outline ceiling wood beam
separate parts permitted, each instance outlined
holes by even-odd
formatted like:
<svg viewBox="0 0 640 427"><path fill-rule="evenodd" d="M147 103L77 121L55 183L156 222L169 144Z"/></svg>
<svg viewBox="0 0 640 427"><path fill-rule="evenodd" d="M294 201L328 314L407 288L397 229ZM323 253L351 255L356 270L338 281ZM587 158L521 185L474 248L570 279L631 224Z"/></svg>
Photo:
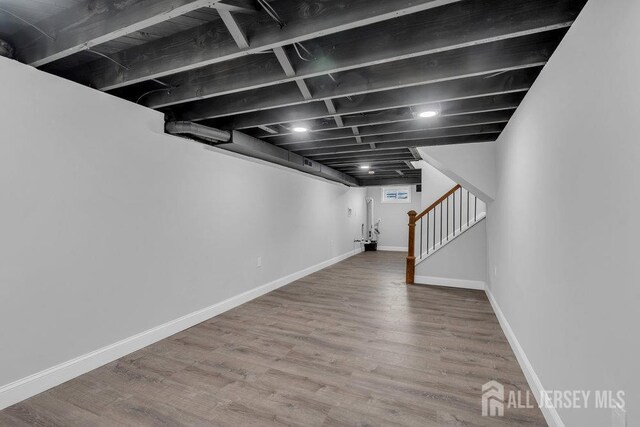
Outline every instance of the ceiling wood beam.
<svg viewBox="0 0 640 427"><path fill-rule="evenodd" d="M396 164L400 164L408 160L414 160L413 156L408 152L405 154L401 154L384 159L368 159L366 162L372 166ZM329 162L325 162L326 165L339 169L343 170L350 167L358 166L362 163L363 159L357 158L351 158L353 159L341 160L337 160Z"/></svg>
<svg viewBox="0 0 640 427"><path fill-rule="evenodd" d="M488 79L477 77L386 91L372 93L357 102L352 102L340 100L339 104L335 101L337 114L344 115L384 110L392 108L437 103L527 91L539 73L540 68L532 68L505 73ZM312 102L302 105L280 108L276 108L210 121L211 125L219 128L230 129L241 129L287 122L311 120L327 116L325 102Z"/></svg>
<svg viewBox="0 0 640 427"><path fill-rule="evenodd" d="M365 172L351 172L351 175L355 178L363 179L378 178L376 179L389 178L401 177L410 178L408 177L415 178L420 176L417 174L407 174L406 171L402 171L398 169L396 169L389 171L380 171L377 169L374 170L370 170L371 173Z"/></svg>
<svg viewBox="0 0 640 427"><path fill-rule="evenodd" d="M359 130L357 126L352 126L351 129L354 136L355 136L356 142L362 144L363 142L362 138L360 135L360 134ZM372 148L374 148L373 146Z"/></svg>
<svg viewBox="0 0 640 427"><path fill-rule="evenodd" d="M391 160L405 160L413 158L410 152L406 149L391 149L389 150L371 150L367 152L355 153L349 153L330 155L318 156L312 159L315 161L321 162L325 164L345 162L359 162L368 161Z"/></svg>
<svg viewBox="0 0 640 427"><path fill-rule="evenodd" d="M568 27L579 11L578 1L534 0L514 2L510 0L502 0L471 5L470 3L457 4L397 19L315 40L308 44L316 54L317 60L300 63L297 72L299 77L308 78L417 57L542 33ZM231 72L217 72L209 66L182 75L173 83L178 88L170 94L159 93L147 98L147 105L154 108L202 99L291 81L291 76L287 76L267 66L257 67L241 81ZM248 58L236 59L237 69L256 60ZM387 34L395 34L391 39Z"/></svg>
<svg viewBox="0 0 640 427"><path fill-rule="evenodd" d="M359 136L364 137L440 129L444 129L501 123L506 123L512 115L513 110L503 110L482 113L462 115L438 117L431 119L418 119L370 126L356 127ZM324 144L334 140L347 139L352 135L347 127L346 129L341 129L313 132L301 135L289 135L266 139L272 144L280 146L287 146L291 149L296 149L298 145L314 142Z"/></svg>
<svg viewBox="0 0 640 427"><path fill-rule="evenodd" d="M439 103L441 109L438 121L451 117L494 112L507 112L510 116L522 100L526 92L519 92L510 94L461 100ZM378 112L371 115L363 114L347 115L343 119L348 126L354 126L365 127L397 123L399 126L402 122L415 121L416 117L408 108L401 108ZM324 139L332 139L331 134L345 132L326 117L315 120L306 137L313 139L316 133L322 132ZM254 136L258 138L276 138L281 141L285 141L286 137L302 139L302 135L296 135L284 129L274 133L261 132L257 130Z"/></svg>
<svg viewBox="0 0 640 427"><path fill-rule="evenodd" d="M393 150L403 148L410 148L427 146L446 145L465 143L488 142L494 142L501 132L489 132L489 131L465 135L465 134L454 136L428 137L423 139L409 140L399 140L387 142L376 143L376 148L372 150L367 144L362 144L338 147L320 148L309 150L294 151L297 153L310 158L355 153L380 153L386 150Z"/></svg>
<svg viewBox="0 0 640 427"><path fill-rule="evenodd" d="M295 77L296 73L292 63L289 57L285 51L283 47L274 47L273 51L284 72L286 76L291 77ZM307 85L303 79L296 78L294 81L297 85L300 92L305 100L309 100L313 98L313 97Z"/></svg>
<svg viewBox="0 0 640 427"><path fill-rule="evenodd" d="M296 80L296 83L300 92L305 100L311 100L313 97L307 85L303 79L298 79L300 80Z"/></svg>
<svg viewBox="0 0 640 427"><path fill-rule="evenodd" d="M412 172L408 169L398 169L400 166L394 166L390 169L382 169L380 166L369 169L375 171L375 175L382 176L389 176L393 177L397 176L396 170L402 170L406 176L419 176L419 174ZM356 177L363 177L369 175L367 170L362 170L358 167L352 167L344 167L340 168L340 171L349 175Z"/></svg>
<svg viewBox="0 0 640 427"><path fill-rule="evenodd" d="M415 161L416 160L422 160L421 156L418 151L415 147L410 147L409 150L412 155Z"/></svg>
<svg viewBox="0 0 640 427"><path fill-rule="evenodd" d="M115 2L82 2L47 19L38 23L38 27L48 34L52 35L54 39L39 37L26 46L18 46L17 52L19 60L35 67L39 67L54 61L84 50L88 50L95 46L143 29L200 8L215 4L219 0L129 0L125 6L117 6Z"/></svg>
<svg viewBox="0 0 640 427"><path fill-rule="evenodd" d="M225 10L234 13L252 14L253 15L257 14L260 10L252 1L230 0L225 0L225 1L214 4L210 6L218 10Z"/></svg>
<svg viewBox="0 0 640 427"><path fill-rule="evenodd" d="M334 104L332 100L330 99L325 99L324 102L327 110L332 116L337 127L340 128L344 127L344 124L341 116L337 114L337 112Z"/></svg>
<svg viewBox="0 0 640 427"><path fill-rule="evenodd" d="M321 100L351 97L384 91L479 76L483 76L526 68L544 66L558 40L549 40L547 44L539 44L535 46L505 43L500 43L496 46L480 46L460 52L439 54L437 58L421 57L395 63L371 67L365 70L352 71L353 75L346 75L338 85L331 82L324 84L317 84L312 88L313 100ZM172 108L173 112L184 119L194 121L208 119L300 104L308 102L290 83L248 91L180 105Z"/></svg>
<svg viewBox="0 0 640 427"><path fill-rule="evenodd" d="M402 141L408 143L408 146L418 146L413 144L412 141L417 141L455 136L461 136L476 135L492 133L500 133L505 127L506 123L496 123L498 124L478 125L439 129L433 129L373 136L363 138L364 144L360 144L354 143L353 138L348 138L319 142L311 142L289 146L286 148L302 155L322 153L334 153L354 151L361 151L366 148L366 144L374 143L378 148L383 146L385 143Z"/></svg>
<svg viewBox="0 0 640 427"><path fill-rule="evenodd" d="M224 24L233 38L237 45L241 49L245 49L249 47L249 43L246 35L239 25L235 18L233 17L232 13L227 10L219 9L218 12Z"/></svg>
<svg viewBox="0 0 640 427"><path fill-rule="evenodd" d="M500 132L474 135L467 135L437 138L412 141L399 141L377 144L375 149L369 149L367 145L356 145L349 147L340 147L332 152L326 152L321 149L315 150L309 150L297 153L313 160L325 163L337 160L358 156L360 158L369 157L394 156L400 153L398 150L417 147L460 144L494 142L498 137ZM407 151L408 156L412 154Z"/></svg>
<svg viewBox="0 0 640 427"><path fill-rule="evenodd" d="M369 176L358 179L359 186L375 186L398 185L412 185L421 183L421 177L405 177L389 178L377 179L374 174Z"/></svg>
<svg viewBox="0 0 640 427"><path fill-rule="evenodd" d="M371 170L371 173L357 173L352 176L360 182L368 182L373 179L377 179L377 180L398 178L411 179L415 180L420 179L420 176L416 174L406 174L401 171L402 175L398 174L397 170L380 172L376 170Z"/></svg>
<svg viewBox="0 0 640 427"><path fill-rule="evenodd" d="M295 77L296 74L292 64L288 56L283 47L278 46L273 48L273 51L284 72L287 77ZM263 70L254 64L252 67L257 69L262 72Z"/></svg>
<svg viewBox="0 0 640 427"><path fill-rule="evenodd" d="M276 134L279 132L277 131L271 127L267 126L260 126L259 128L263 131L268 133L269 134Z"/></svg>
<svg viewBox="0 0 640 427"><path fill-rule="evenodd" d="M108 60L101 61L102 65L96 67L96 73L90 81L93 86L102 90L109 90L128 85L233 59L247 54L258 53L278 47L364 26L453 3L461 0L351 0L347 2L320 3L320 7L301 18L295 3L277 10L286 24L284 28L271 24L265 24L253 31L250 48L241 50L226 40L215 37L216 29L210 25L205 25L117 53L112 58L121 63L126 59L128 69L120 69L109 66Z"/></svg>
<svg viewBox="0 0 640 427"><path fill-rule="evenodd" d="M393 164L381 165L376 166L374 169L377 173L391 173L395 174L395 171L400 170L407 174L419 174L420 170L416 169L412 169L408 168L404 162L398 162ZM343 170L349 170L351 174L366 174L367 170L362 169L354 167L342 167Z"/></svg>

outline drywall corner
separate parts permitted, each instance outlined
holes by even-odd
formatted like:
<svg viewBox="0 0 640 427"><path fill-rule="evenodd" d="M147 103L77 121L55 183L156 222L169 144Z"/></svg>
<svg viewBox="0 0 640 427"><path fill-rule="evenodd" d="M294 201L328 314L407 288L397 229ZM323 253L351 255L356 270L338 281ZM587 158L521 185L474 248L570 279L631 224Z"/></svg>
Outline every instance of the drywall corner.
<svg viewBox="0 0 640 427"><path fill-rule="evenodd" d="M494 143L476 143L474 144L463 144L427 147L419 147L418 151L424 161L436 168L452 180L460 184L477 196L486 203L493 201L496 195L497 185L495 166L496 147Z"/></svg>

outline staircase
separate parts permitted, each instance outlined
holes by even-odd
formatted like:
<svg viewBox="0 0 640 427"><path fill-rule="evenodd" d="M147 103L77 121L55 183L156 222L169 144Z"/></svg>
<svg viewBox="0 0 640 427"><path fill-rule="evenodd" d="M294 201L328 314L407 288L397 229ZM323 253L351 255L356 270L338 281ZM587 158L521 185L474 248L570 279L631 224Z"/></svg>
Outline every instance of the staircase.
<svg viewBox="0 0 640 427"><path fill-rule="evenodd" d="M406 284L414 284L416 265L422 262L481 221L486 217L486 205L474 195L458 184L444 194L419 214L413 210L409 212L408 254L406 264ZM416 229L419 233L416 240Z"/></svg>

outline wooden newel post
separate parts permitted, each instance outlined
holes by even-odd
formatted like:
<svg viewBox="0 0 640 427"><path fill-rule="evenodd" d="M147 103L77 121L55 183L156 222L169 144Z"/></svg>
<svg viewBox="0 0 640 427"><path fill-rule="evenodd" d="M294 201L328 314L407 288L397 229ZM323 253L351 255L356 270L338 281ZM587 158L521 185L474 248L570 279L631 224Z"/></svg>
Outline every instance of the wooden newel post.
<svg viewBox="0 0 640 427"><path fill-rule="evenodd" d="M416 217L417 213L413 210L408 212L409 219L408 248L408 252L406 264L406 284L414 284L415 268L415 229Z"/></svg>

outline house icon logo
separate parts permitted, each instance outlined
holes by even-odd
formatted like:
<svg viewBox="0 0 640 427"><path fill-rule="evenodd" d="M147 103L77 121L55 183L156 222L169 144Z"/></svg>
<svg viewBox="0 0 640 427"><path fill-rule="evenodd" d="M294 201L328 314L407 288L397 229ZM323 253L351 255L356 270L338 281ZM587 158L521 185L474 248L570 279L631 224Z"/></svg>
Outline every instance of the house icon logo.
<svg viewBox="0 0 640 427"><path fill-rule="evenodd" d="M500 383L496 381L489 381L482 386L482 416L488 416L492 417L504 415L504 386Z"/></svg>

